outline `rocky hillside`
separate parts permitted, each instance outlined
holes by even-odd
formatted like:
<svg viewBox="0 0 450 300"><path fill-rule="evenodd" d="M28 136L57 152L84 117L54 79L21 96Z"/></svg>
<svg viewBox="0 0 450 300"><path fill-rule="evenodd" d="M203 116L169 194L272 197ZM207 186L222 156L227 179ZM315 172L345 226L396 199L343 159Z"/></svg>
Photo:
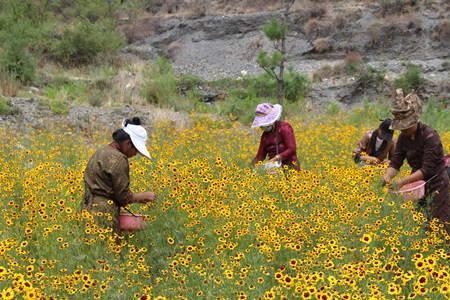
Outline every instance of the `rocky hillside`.
<svg viewBox="0 0 450 300"><path fill-rule="evenodd" d="M308 74L314 81L309 98L317 103L327 100L336 100L347 104L360 101L363 96L375 97L381 93L390 94L389 84L411 63L420 67L427 82L420 92L425 99L432 95L448 99L450 91L450 2L446 0L345 1L315 2L297 0L290 12L288 48L288 64L294 69ZM262 32L262 27L269 19L280 16L279 1L163 1L152 11L150 16L141 19L123 18L123 27L131 44L123 50L144 60L154 59L159 56L170 57L177 72L185 74L194 74L208 80L227 77L239 77L243 71L250 75L262 73L256 62L256 55L262 49L270 51L271 45ZM349 53L356 54L371 67L383 72L388 88L363 87L359 79L339 72L337 66L343 65Z"/></svg>
<svg viewBox="0 0 450 300"><path fill-rule="evenodd" d="M142 90L149 75L143 74L149 63L160 57L169 58L176 73L195 75L205 80L249 76L264 73L255 60L260 50L272 51L272 45L262 32L263 25L283 12L282 0L123 0L118 8L120 12L111 16L119 22L119 29L126 35L126 45L119 56L109 60L113 64L98 67L93 63L91 72L86 65L55 64L55 58L42 49L39 56L40 77L30 85L17 85L0 75L0 96L0 127L11 122L30 124L35 127L45 127L51 117L54 122L68 121L76 127L85 128L99 124L112 126L119 120L132 114L145 115L149 122L163 119L172 121L175 126L190 126L187 113L176 113L170 110L151 108L150 117L148 104L153 102L144 96ZM289 13L289 32L287 42L288 64L292 69L307 74L312 84L306 97L308 109L320 109L331 102L345 108L361 103L364 98L371 100L392 96L395 82L412 63L424 78L417 92L425 99L438 98L447 108L450 104L450 0L313 1L309 0L296 0ZM89 46L104 31L102 26L99 31L84 43ZM207 94L217 95L224 91L206 90ZM70 22L63 18L62 24L71 29ZM142 4L133 11L129 9L136 3ZM57 113L47 103L55 103ZM253 103L240 110L248 111ZM42 44L52 45L60 39ZM188 101L198 102L201 96ZM128 10L120 10L129 4ZM159 107L175 107L170 104ZM206 91L200 87L196 92Z"/></svg>

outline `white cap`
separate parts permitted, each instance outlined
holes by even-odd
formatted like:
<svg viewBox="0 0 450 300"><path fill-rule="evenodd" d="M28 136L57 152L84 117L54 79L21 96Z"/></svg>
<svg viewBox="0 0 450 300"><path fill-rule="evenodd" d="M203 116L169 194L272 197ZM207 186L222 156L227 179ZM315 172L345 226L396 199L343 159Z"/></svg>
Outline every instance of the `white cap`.
<svg viewBox="0 0 450 300"><path fill-rule="evenodd" d="M142 155L148 158L148 159L152 159L148 151L146 146L147 134L146 130L140 125L127 124L125 127L125 120L122 124L122 129L129 135L134 146L139 152Z"/></svg>

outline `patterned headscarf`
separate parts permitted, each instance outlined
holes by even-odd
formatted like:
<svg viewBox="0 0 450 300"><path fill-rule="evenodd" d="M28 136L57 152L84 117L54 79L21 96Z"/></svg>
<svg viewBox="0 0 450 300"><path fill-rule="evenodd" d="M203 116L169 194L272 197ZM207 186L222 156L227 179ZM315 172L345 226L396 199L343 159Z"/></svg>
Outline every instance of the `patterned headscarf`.
<svg viewBox="0 0 450 300"><path fill-rule="evenodd" d="M390 129L395 130L401 130L409 128L415 125L419 120L420 116L422 112L422 103L419 97L413 92L404 97L401 90L397 90L397 96L391 109L391 112L393 116L393 120Z"/></svg>

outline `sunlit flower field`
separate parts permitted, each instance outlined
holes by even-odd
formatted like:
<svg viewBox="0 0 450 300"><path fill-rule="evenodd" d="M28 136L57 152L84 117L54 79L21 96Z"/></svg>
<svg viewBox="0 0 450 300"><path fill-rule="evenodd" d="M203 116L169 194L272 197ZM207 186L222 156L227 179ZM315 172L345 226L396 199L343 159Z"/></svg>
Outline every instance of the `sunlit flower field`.
<svg viewBox="0 0 450 300"><path fill-rule="evenodd" d="M414 203L404 201L381 188L380 179L385 167L363 167L353 164L351 152L359 138L368 128L347 125L339 120L313 121L289 120L295 130L302 173L284 172L267 174L249 167L258 145L260 132L238 125L197 117L194 129L176 130L169 124L159 124L152 130L149 148L154 160L150 162L138 157L130 159L133 191L156 190L159 199L154 204L130 206L132 212L146 214L148 226L144 231L122 235L116 243L113 233L97 228L88 214L80 214L79 207L83 192L82 177L87 160L96 149L109 142L113 128L91 132L81 132L63 128L41 131L28 128L18 132L0 129L3 140L0 155L0 299L229 299L413 299L450 299L450 247L439 223L433 222L425 229L426 211L417 209ZM446 152L450 153L450 131L440 133ZM406 165L402 173L409 173Z"/></svg>

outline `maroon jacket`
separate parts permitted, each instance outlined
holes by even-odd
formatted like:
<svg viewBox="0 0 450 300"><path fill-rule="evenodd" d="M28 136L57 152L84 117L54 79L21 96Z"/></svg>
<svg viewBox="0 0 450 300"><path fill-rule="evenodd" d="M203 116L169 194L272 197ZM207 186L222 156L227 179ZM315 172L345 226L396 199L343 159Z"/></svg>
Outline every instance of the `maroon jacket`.
<svg viewBox="0 0 450 300"><path fill-rule="evenodd" d="M296 151L296 143L293 129L289 123L282 121L278 121L274 123L275 129L270 132L264 132L261 137L259 148L255 158L255 162L263 161L266 157L268 155L270 159L277 155L276 148L276 142L277 136L276 131L278 131L278 153L281 157L282 163L283 165L294 166L298 167L298 161Z"/></svg>
<svg viewBox="0 0 450 300"><path fill-rule="evenodd" d="M410 139L407 135L400 134L398 138L394 154L389 166L399 171L405 158L411 167L413 172L421 170L424 176L424 180L427 181L426 188L426 195L432 196L433 200L431 204L431 215L445 222L450 222L449 178L445 168L443 147L438 133L432 128L425 124L419 122L415 137L414 139ZM450 223L446 228L450 235Z"/></svg>

